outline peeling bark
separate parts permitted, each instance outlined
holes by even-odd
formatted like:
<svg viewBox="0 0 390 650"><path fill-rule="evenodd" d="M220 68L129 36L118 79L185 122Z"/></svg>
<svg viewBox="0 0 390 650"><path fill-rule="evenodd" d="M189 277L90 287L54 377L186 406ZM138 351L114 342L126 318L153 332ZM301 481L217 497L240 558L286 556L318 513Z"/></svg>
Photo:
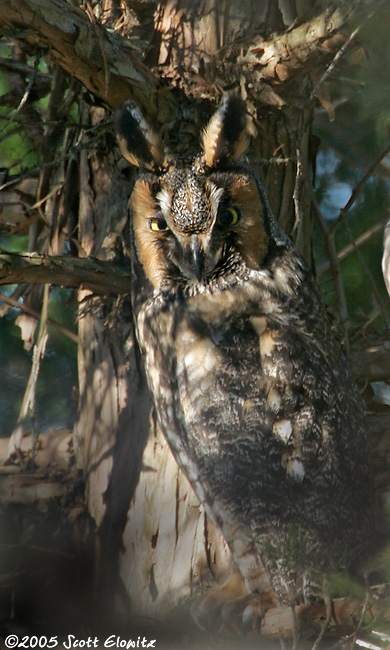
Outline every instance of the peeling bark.
<svg viewBox="0 0 390 650"><path fill-rule="evenodd" d="M249 0L239 3L227 0L222 4L216 0L203 1L196 4L190 3L169 2L156 13L155 31L151 35L161 34L157 64L164 67L163 78L180 80L180 86L185 82L194 95L214 98L220 94L220 83L224 87L233 82L240 84L241 70L246 67L249 76L246 80L254 89L254 97L262 102L261 94L265 90L264 100L267 105L273 91L264 89L264 83L285 84L297 75L306 75L310 69L321 67L333 56L345 40L341 30L365 2L360 2L324 12L310 21L294 26L294 21L300 18L290 2L284 2L280 11L273 15L270 0L260 9ZM133 30L128 31L126 41L109 32L96 22L92 22L82 10L62 0L3 0L0 21L0 28L12 31L14 36L36 48L47 50L50 58L77 79L92 93L114 109L129 96L138 102L147 117L151 117L167 108L163 95L156 101L160 75L155 75L142 63ZM279 34L268 40L269 32L290 28L285 34ZM228 64L230 59L237 62L233 65Z"/></svg>
<svg viewBox="0 0 390 650"><path fill-rule="evenodd" d="M127 593L131 596L133 604L132 610L135 614L161 618L171 617L173 611L185 602L199 594L200 586L204 587L227 577L231 566L231 553L219 532L209 519L207 526L210 532L205 536L205 514L186 478L180 471L158 427L151 430L143 456L143 466L129 512L123 540L125 550L120 563L120 571Z"/></svg>

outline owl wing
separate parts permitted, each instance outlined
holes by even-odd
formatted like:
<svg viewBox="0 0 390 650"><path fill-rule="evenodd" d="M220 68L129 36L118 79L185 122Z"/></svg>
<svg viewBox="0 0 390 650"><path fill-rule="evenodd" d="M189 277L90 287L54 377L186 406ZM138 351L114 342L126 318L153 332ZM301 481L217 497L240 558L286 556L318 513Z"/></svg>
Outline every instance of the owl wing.
<svg viewBox="0 0 390 650"><path fill-rule="evenodd" d="M329 545L329 530L335 531L334 547L349 544L344 523L347 516L350 530L362 528L362 513L370 498L369 487L362 495L362 480L370 484L366 453L364 418L355 386L348 376L343 357L334 341L315 290L305 287L305 296L295 295L294 300L280 302L280 292L265 291L264 278L259 277L258 284L254 281L243 283L222 294L200 295L189 300L185 309L176 311L174 328L177 392L181 416L182 437L189 455L201 474L206 493L219 503L234 521L240 521L256 536L293 523L311 534L318 544ZM300 301L305 302L305 312L300 312Z"/></svg>

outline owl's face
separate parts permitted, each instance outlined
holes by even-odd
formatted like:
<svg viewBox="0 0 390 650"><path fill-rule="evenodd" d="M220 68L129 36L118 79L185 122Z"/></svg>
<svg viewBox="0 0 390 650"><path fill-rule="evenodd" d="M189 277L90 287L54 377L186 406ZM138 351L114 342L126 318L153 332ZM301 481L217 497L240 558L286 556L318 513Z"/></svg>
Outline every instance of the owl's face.
<svg viewBox="0 0 390 650"><path fill-rule="evenodd" d="M136 254L147 277L155 290L166 290L178 284L205 285L218 273L231 273L239 265L244 265L249 269L259 269L267 253L269 236L265 222L264 206L258 182L251 169L235 161L246 149L248 142L246 108L238 98L231 97L226 99L211 119L203 134L202 152L190 165L171 160L158 138L144 121L142 116L133 104L127 102L117 118L116 126L122 151L127 159L145 170L137 181L131 197L132 225Z"/></svg>
<svg viewBox="0 0 390 650"><path fill-rule="evenodd" d="M175 169L158 176L148 174L138 179L132 195L131 208L137 253L147 276L155 289L165 288L182 280L192 283L206 283L220 269L231 270L238 264L245 263L249 268L258 269L267 252L267 236L263 221L263 207L254 177L245 168L227 169L223 172L208 171L199 167L196 161L190 169Z"/></svg>

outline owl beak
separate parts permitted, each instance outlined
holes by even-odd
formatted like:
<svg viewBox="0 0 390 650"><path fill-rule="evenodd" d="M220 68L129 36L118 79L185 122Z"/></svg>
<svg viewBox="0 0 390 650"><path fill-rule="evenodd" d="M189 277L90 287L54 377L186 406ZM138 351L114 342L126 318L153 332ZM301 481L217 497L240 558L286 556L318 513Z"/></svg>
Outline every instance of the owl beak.
<svg viewBox="0 0 390 650"><path fill-rule="evenodd" d="M192 234L189 246L190 256L190 268L192 272L195 277L199 282L202 280L204 272L204 252L203 248L200 243L198 235Z"/></svg>

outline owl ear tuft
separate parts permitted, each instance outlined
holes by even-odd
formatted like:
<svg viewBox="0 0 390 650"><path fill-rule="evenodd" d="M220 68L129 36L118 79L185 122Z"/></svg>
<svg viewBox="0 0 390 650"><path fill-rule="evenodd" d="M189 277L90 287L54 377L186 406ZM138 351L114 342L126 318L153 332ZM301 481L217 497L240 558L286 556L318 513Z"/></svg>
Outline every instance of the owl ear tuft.
<svg viewBox="0 0 390 650"><path fill-rule="evenodd" d="M165 158L164 148L161 140L145 120L140 110L136 104L129 100L119 108L115 115L115 127L119 145L123 155L131 164L136 166L154 170L163 166Z"/></svg>
<svg viewBox="0 0 390 650"><path fill-rule="evenodd" d="M206 165L211 168L228 163L232 160L243 154L249 145L250 138L248 130L248 117L245 103L237 96L232 95L224 97L218 109L211 118L203 133L203 148Z"/></svg>

